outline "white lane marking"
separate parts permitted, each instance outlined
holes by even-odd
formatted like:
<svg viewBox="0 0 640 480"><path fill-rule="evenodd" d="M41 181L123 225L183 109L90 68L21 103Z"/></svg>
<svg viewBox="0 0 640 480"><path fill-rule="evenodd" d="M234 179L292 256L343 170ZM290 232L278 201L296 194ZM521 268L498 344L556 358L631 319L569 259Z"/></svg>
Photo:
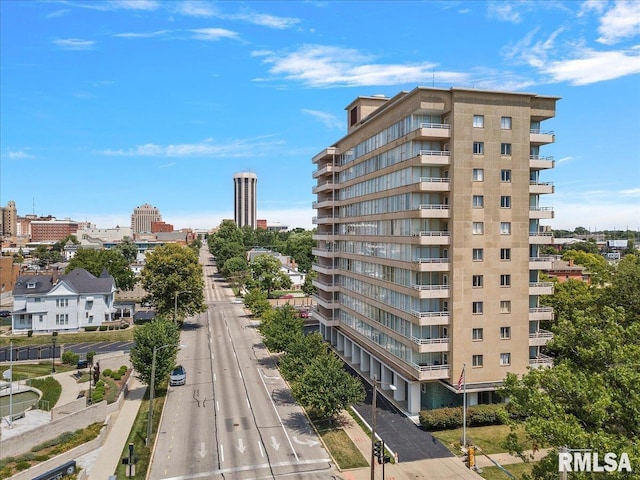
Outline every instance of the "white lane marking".
<svg viewBox="0 0 640 480"><path fill-rule="evenodd" d="M238 449L242 455L245 452L246 448L246 447L243 442L243 439L239 439L238 442Z"/></svg>
<svg viewBox="0 0 640 480"><path fill-rule="evenodd" d="M250 401L248 397L246 397L246 401L249 409L251 409L251 406Z"/></svg>
<svg viewBox="0 0 640 480"><path fill-rule="evenodd" d="M213 380L215 383L216 379L216 375L214 372L213 376Z"/></svg>
<svg viewBox="0 0 640 480"><path fill-rule="evenodd" d="M278 412L272 397L269 393L269 391L266 385L265 381L259 368L257 368L258 373L267 394L267 395L271 402L275 413L278 419L289 444L293 453L295 457L298 462L300 461L296 452L294 448L291 440L285 428L281 418Z"/></svg>
<svg viewBox="0 0 640 480"><path fill-rule="evenodd" d="M259 448L261 456L264 457L264 450L263 450L261 441L256 442L258 443Z"/></svg>
<svg viewBox="0 0 640 480"><path fill-rule="evenodd" d="M220 451L220 461L223 462L224 462L224 452L223 445L221 444L219 445Z"/></svg>
<svg viewBox="0 0 640 480"><path fill-rule="evenodd" d="M219 411L219 401L216 401L216 411L220 412Z"/></svg>

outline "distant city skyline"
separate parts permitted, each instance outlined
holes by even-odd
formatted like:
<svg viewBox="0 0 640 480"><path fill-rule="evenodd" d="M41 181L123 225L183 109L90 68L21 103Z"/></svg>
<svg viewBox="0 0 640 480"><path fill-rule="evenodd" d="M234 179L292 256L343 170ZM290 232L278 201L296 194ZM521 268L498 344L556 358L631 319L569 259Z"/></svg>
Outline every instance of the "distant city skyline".
<svg viewBox="0 0 640 480"><path fill-rule="evenodd" d="M555 183L555 192L544 206L554 208L555 218L546 223L557 229L640 229L640 49L640 1L477 2L384 2L261 2L54 0L46 2L0 2L0 206L14 199L20 216L31 213L90 222L103 229L129 225L132 209L145 203L159 207L165 222L180 228L212 229L234 215L232 174L243 171L255 172L260 179L257 218L308 229L313 228L313 156L346 133L346 106L359 96L387 95L424 86L446 89L453 87L526 92L562 97L549 127L559 139L546 153L556 159L556 167L545 180Z"/></svg>

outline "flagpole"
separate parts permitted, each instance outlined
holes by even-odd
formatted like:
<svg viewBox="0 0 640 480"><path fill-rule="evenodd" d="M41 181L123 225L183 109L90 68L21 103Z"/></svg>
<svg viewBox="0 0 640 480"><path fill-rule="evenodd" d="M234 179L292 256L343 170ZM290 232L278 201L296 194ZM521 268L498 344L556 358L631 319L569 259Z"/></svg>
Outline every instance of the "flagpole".
<svg viewBox="0 0 640 480"><path fill-rule="evenodd" d="M465 450L467 445L466 438L466 417L467 413L466 400L466 364L463 364L463 373L462 371L463 379L463 447Z"/></svg>

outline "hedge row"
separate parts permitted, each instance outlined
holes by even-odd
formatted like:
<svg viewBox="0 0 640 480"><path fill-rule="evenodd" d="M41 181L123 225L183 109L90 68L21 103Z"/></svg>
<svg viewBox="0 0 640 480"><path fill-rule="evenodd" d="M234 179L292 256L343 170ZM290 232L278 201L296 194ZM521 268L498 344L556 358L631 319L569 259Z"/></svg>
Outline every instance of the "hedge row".
<svg viewBox="0 0 640 480"><path fill-rule="evenodd" d="M463 414L462 407L455 407L451 408L443 408L431 410L425 410L421 411L419 417L421 426L427 430L432 431L451 429L462 427L463 423ZM473 427L479 426L503 424L508 416L503 404L485 404L472 406L467 408L467 426Z"/></svg>

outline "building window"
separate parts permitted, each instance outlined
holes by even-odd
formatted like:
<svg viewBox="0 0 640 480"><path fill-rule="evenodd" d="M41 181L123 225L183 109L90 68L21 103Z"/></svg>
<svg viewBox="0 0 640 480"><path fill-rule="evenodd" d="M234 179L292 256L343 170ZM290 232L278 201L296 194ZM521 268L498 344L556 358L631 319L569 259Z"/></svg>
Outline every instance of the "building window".
<svg viewBox="0 0 640 480"><path fill-rule="evenodd" d="M472 284L474 288L482 288L483 286L483 275L473 275L472 280Z"/></svg>
<svg viewBox="0 0 640 480"><path fill-rule="evenodd" d="M502 117L501 118L501 129L509 129L509 131L512 127L512 117L504 116Z"/></svg>
<svg viewBox="0 0 640 480"><path fill-rule="evenodd" d="M510 183L511 181L511 170L509 169L502 169L501 172L501 182L506 183Z"/></svg>
<svg viewBox="0 0 640 480"><path fill-rule="evenodd" d="M472 253L473 259L473 261L483 261L483 249L481 248L474 248Z"/></svg>
<svg viewBox="0 0 640 480"><path fill-rule="evenodd" d="M483 355L473 355L472 358L472 366L475 367L482 367L483 365Z"/></svg>
<svg viewBox="0 0 640 480"><path fill-rule="evenodd" d="M37 303L42 301L42 298L38 297L36 297L35 299L34 297L34 302L36 302Z"/></svg>
<svg viewBox="0 0 640 480"><path fill-rule="evenodd" d="M473 172L473 181L475 181L482 182L484 178L484 169L475 169L474 167Z"/></svg>
<svg viewBox="0 0 640 480"><path fill-rule="evenodd" d="M503 287L510 287L511 285L511 275L509 274L501 274L500 277L500 286Z"/></svg>
<svg viewBox="0 0 640 480"><path fill-rule="evenodd" d="M511 259L511 248L501 248L500 251L500 259L503 261L510 261Z"/></svg>
<svg viewBox="0 0 640 480"><path fill-rule="evenodd" d="M501 313L506 314L512 313L511 312L511 301L509 300L502 300L504 301L500 301L500 309Z"/></svg>
<svg viewBox="0 0 640 480"><path fill-rule="evenodd" d="M483 208L484 206L484 197L481 195L473 195L473 208Z"/></svg>
<svg viewBox="0 0 640 480"><path fill-rule="evenodd" d="M475 341L479 341L483 340L483 328L473 328L472 331L472 339Z"/></svg>
<svg viewBox="0 0 640 480"><path fill-rule="evenodd" d="M473 127L476 128L483 128L484 126L484 116L482 115L474 115L473 118Z"/></svg>
<svg viewBox="0 0 640 480"><path fill-rule="evenodd" d="M510 339L511 335L510 337L511 330L510 332L510 327L506 326L508 327L500 327L500 338L503 339Z"/></svg>
<svg viewBox="0 0 640 480"><path fill-rule="evenodd" d="M56 299L56 307L68 307L68 300L67 298L64 298L60 299Z"/></svg>
<svg viewBox="0 0 640 480"><path fill-rule="evenodd" d="M358 113L357 107L355 107L351 109L350 114L350 126L352 126L356 124L357 123Z"/></svg>
<svg viewBox="0 0 640 480"><path fill-rule="evenodd" d="M511 364L511 358L510 353L501 353L500 356L500 365L503 366L507 366Z"/></svg>
<svg viewBox="0 0 640 480"><path fill-rule="evenodd" d="M39 322L42 323L44 319L44 315L39 315L38 318L39 318Z"/></svg>
<svg viewBox="0 0 640 480"><path fill-rule="evenodd" d="M476 235L482 235L483 233L483 222L473 222L472 228L473 230L473 234Z"/></svg>
<svg viewBox="0 0 640 480"><path fill-rule="evenodd" d="M501 196L500 199L500 207L503 208L511 208L511 196Z"/></svg>
<svg viewBox="0 0 640 480"><path fill-rule="evenodd" d="M501 143L501 155L506 156L510 156L511 154L511 144L509 143Z"/></svg>
<svg viewBox="0 0 640 480"><path fill-rule="evenodd" d="M484 153L484 143L482 142L473 142L473 154L479 155L483 155Z"/></svg>
<svg viewBox="0 0 640 480"><path fill-rule="evenodd" d="M501 222L500 225L500 233L503 235L510 235L511 233L511 222Z"/></svg>
<svg viewBox="0 0 640 480"><path fill-rule="evenodd" d="M473 314L482 314L483 312L483 302L481 301L477 301L472 303L472 310Z"/></svg>

